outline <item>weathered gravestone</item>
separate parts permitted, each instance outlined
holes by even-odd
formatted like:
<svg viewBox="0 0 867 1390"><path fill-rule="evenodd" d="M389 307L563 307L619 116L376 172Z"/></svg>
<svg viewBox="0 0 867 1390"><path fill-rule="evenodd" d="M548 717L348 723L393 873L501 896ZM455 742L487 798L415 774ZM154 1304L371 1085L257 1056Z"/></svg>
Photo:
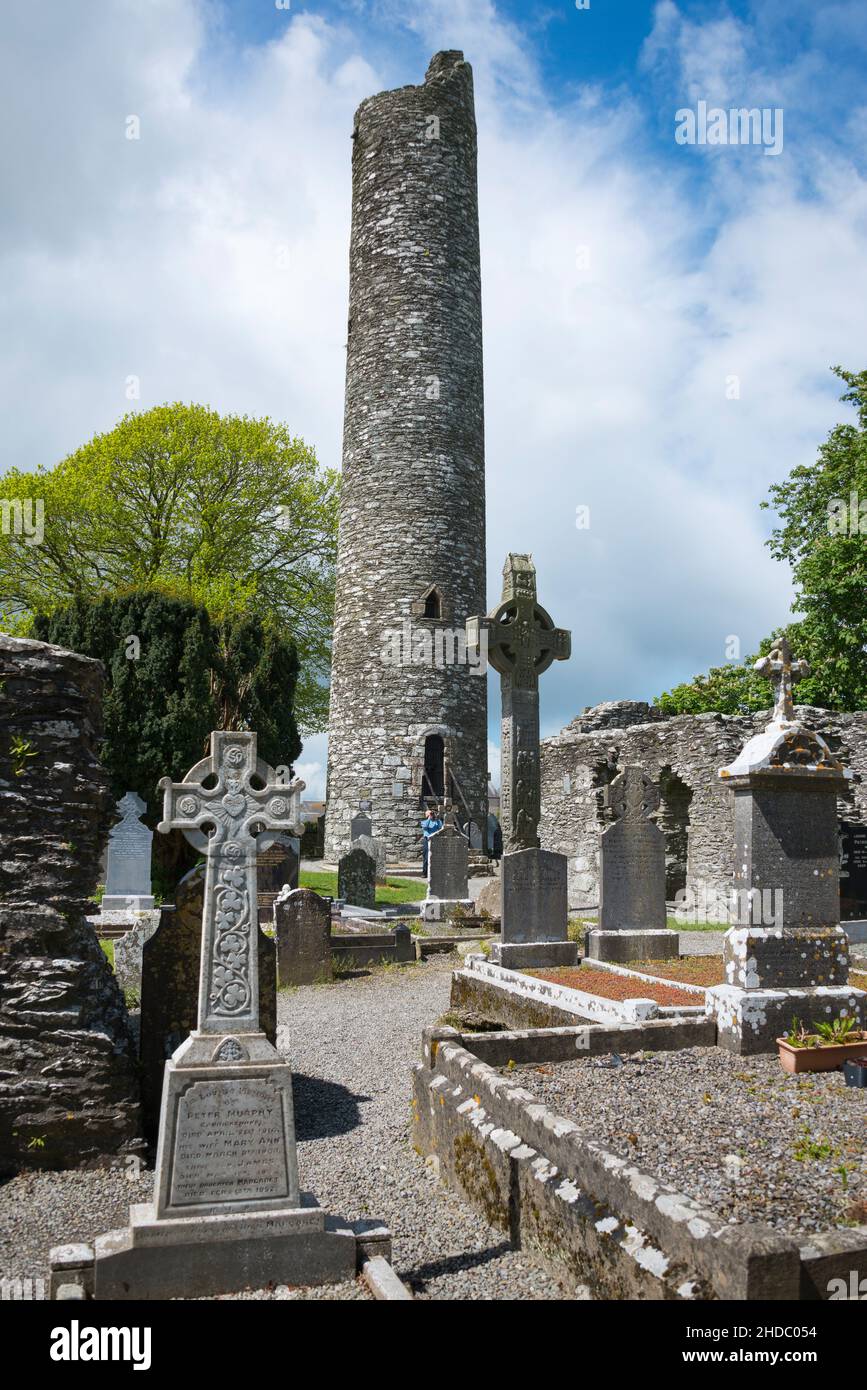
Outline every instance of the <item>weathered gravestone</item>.
<svg viewBox="0 0 867 1390"><path fill-rule="evenodd" d="M442 829L430 837L428 853L427 895L422 905L422 918L427 921L437 921L448 920L459 909L472 912L473 902L468 896L468 847L466 838L451 820L447 820Z"/></svg>
<svg viewBox="0 0 867 1390"><path fill-rule="evenodd" d="M141 1000L140 1050L143 1122L145 1136L151 1144L156 1140L166 1062L195 1028L197 1021L206 866L199 863L177 885L174 907L163 908L157 930L143 944L140 988ZM261 1028L270 1042L276 1046L276 942L257 928L259 995Z"/></svg>
<svg viewBox="0 0 867 1390"><path fill-rule="evenodd" d="M374 860L375 868L375 882L384 884L386 875L386 848L383 841L375 839L371 835L364 834L353 838L351 849L362 849Z"/></svg>
<svg viewBox="0 0 867 1390"><path fill-rule="evenodd" d="M154 900L151 894L151 859L153 832L139 820L147 808L145 802L133 791L127 793L117 805L123 819L110 830L108 849L105 890L100 907L101 912L130 911L143 911L154 908Z"/></svg>
<svg viewBox="0 0 867 1390"><path fill-rule="evenodd" d="M163 778L164 816L160 830L180 829L207 856L197 1026L165 1066L153 1202L131 1207L129 1228L104 1235L95 1246L94 1291L96 1298L159 1298L201 1296L276 1283L325 1283L351 1278L357 1261L352 1229L326 1229L324 1212L312 1205L302 1206L298 1183L290 1068L261 1030L255 883L258 833L295 830L300 824L298 783L285 788L256 754L256 734L222 730L211 735L211 755L194 766L180 785Z"/></svg>
<svg viewBox="0 0 867 1390"><path fill-rule="evenodd" d="M358 813L352 819L350 825L350 839L354 842L359 836L372 836L372 822L369 816L363 813Z"/></svg>
<svg viewBox="0 0 867 1390"><path fill-rule="evenodd" d="M291 889L297 889L299 885L300 853L300 838L276 835L268 848L259 851L257 859L258 905L258 921L263 926L271 924L274 903L279 892L287 885Z"/></svg>
<svg viewBox="0 0 867 1390"><path fill-rule="evenodd" d="M277 978L279 987L317 983L332 979L331 940L331 907L329 902L310 889L302 888L280 892L273 908L277 954Z"/></svg>
<svg viewBox="0 0 867 1390"><path fill-rule="evenodd" d="M841 916L844 921L863 920L867 914L867 826L855 823L843 823L840 828L840 890Z"/></svg>
<svg viewBox="0 0 867 1390"><path fill-rule="evenodd" d="M605 806L609 819L616 817L600 836L599 863L599 926L587 934L587 958L616 961L671 958L679 955L679 933L667 930L665 884L665 834L647 815L658 806L658 792L639 766L629 765L605 788Z"/></svg>
<svg viewBox="0 0 867 1390"><path fill-rule="evenodd" d="M353 906L373 909L375 905L375 860L362 849L353 848L338 861L338 897Z"/></svg>
<svg viewBox="0 0 867 1390"><path fill-rule="evenodd" d="M539 676L555 661L570 657L571 633L555 627L553 620L537 601L535 568L529 555L509 554L505 565L502 601L492 615L467 620L467 644L479 651L486 642L488 659L501 676L502 721L501 725L502 777L500 814L506 848L502 863L502 941L491 946L492 961L511 968L575 964L578 946L567 939L567 857L540 848Z"/></svg>
<svg viewBox="0 0 867 1390"><path fill-rule="evenodd" d="M735 866L732 911L737 923L725 934L724 959L727 983L707 991L707 1010L716 1019L719 1045L741 1054L775 1051L775 1040L798 1020L809 1030L817 1023L852 1017L864 1027L867 993L848 986L849 962L848 938L839 925L839 868L837 838L837 799L850 776L822 738L795 718L791 684L810 670L805 661L793 662L787 640L783 639L754 667L777 688L773 717L764 732L752 737L734 762L720 770L720 777L734 793Z"/></svg>

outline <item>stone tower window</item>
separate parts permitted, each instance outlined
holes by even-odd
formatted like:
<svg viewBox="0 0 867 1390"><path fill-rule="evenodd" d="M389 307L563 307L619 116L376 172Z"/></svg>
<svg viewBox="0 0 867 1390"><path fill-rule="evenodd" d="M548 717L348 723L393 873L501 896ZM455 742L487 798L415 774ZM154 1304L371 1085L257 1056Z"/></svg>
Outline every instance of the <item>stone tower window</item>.
<svg viewBox="0 0 867 1390"><path fill-rule="evenodd" d="M433 798L439 801L444 797L444 741L440 735L433 734L426 737L424 752L424 767L421 792L422 800Z"/></svg>
<svg viewBox="0 0 867 1390"><path fill-rule="evenodd" d="M437 585L433 584L423 591L419 598L411 604L411 611L413 616L431 620L443 620L449 617L442 591Z"/></svg>

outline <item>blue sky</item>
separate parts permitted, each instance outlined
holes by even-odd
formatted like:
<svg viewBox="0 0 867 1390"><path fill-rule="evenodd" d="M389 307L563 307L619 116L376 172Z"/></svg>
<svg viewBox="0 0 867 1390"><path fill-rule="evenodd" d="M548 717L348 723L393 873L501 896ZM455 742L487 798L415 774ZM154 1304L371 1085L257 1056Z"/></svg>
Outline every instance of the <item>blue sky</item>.
<svg viewBox="0 0 867 1390"><path fill-rule="evenodd" d="M140 383L135 409L178 398L285 420L332 467L340 464L350 197L349 136L356 104L381 88L419 81L437 48L461 48L474 67L478 124L488 471L488 605L495 604L506 550L532 551L538 564L540 599L573 635L573 658L544 677L542 732L555 732L585 706L604 699L647 698L723 660L732 635L745 655L789 614L790 578L763 545L773 519L758 507L770 484L813 457L831 425L847 416L830 365L864 368L867 289L867 4L795 0L721 4L595 0L580 12L570 0L332 0L280 10L269 0L94 0L87 4L7 4L0 13L0 84L4 109L0 389L5 425L0 466L52 463L129 410L127 379ZM689 146L675 142L675 111L698 104L783 109L784 143L776 157L755 146ZM326 749L320 735L304 748L312 795L320 788ZM140 118L140 139L124 138L129 114ZM492 680L490 705L495 743L499 693ZM576 529L576 508L587 505L592 525Z"/></svg>

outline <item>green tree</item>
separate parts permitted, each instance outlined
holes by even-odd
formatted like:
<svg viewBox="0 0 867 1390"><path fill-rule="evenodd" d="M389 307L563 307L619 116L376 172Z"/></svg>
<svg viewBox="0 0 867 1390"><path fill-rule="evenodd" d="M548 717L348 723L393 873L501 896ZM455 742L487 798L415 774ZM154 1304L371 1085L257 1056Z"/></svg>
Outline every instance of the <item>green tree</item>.
<svg viewBox="0 0 867 1390"><path fill-rule="evenodd" d="M207 407L177 403L127 415L112 431L96 437L53 468L27 473L12 469L0 481L0 500L31 499L44 507L44 534L40 543L8 526L0 536L0 622L8 629L26 633L35 619L70 603L144 588L202 605L217 623L237 624L246 617L260 621L266 633L291 636L301 665L295 713L306 732L322 728L327 714L327 679L332 622L337 520L338 474L319 468L314 451L273 420L221 415Z"/></svg>
<svg viewBox="0 0 867 1390"><path fill-rule="evenodd" d="M759 655L765 655L783 630L795 654L809 661L812 673L796 685L797 702L838 710L867 709L867 371L853 375L839 367L833 370L847 384L842 400L855 406L858 421L836 425L819 449L816 463L795 467L784 482L771 486L764 508L773 505L781 521L767 542L775 558L790 562L797 590L793 611L803 616L761 641ZM772 704L770 686L750 669L757 656L749 656L743 664L718 667L659 696L654 703L671 713L744 713L765 709Z"/></svg>
<svg viewBox="0 0 867 1390"><path fill-rule="evenodd" d="M83 597L33 621L33 636L101 660L107 673L103 705L104 743L101 752L117 798L134 789L148 805L147 820L153 827L161 817L162 797L156 784L163 775L179 781L208 750L211 729L256 729L259 755L273 765L292 765L302 747L293 711L299 661L292 645L265 629L259 618L249 616L214 624L203 606L155 592L138 591L92 601ZM162 890L168 892L195 857L179 833L154 838L156 878Z"/></svg>

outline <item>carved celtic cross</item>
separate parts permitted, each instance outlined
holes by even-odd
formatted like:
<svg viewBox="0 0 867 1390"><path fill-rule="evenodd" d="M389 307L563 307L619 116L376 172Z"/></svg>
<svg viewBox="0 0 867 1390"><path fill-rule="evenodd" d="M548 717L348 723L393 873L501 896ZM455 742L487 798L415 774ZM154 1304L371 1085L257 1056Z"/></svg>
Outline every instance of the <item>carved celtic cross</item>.
<svg viewBox="0 0 867 1390"><path fill-rule="evenodd" d="M191 844L206 855L198 1024L200 1033L259 1032L256 848L266 848L271 840L256 840L267 831L301 832L300 794L305 784L296 778L287 786L278 782L273 769L257 758L256 733L220 731L211 733L211 755L195 765L180 784L163 777L159 784L164 793L163 819L157 827L162 834L179 828Z"/></svg>
<svg viewBox="0 0 867 1390"><path fill-rule="evenodd" d="M467 621L467 647L480 651L482 632L486 635L489 662L501 675L502 722L501 751L501 820L506 851L539 847L538 827L540 814L539 711L538 677L556 660L567 660L571 652L571 634L556 627L548 612L536 601L536 569L529 555L509 554L503 571L504 581L501 603L491 615L470 617Z"/></svg>
<svg viewBox="0 0 867 1390"><path fill-rule="evenodd" d="M793 722L795 718L793 696L793 684L810 673L809 664L804 660L793 660L790 646L786 638L782 637L774 645L768 655L756 661L753 669L770 680L775 690L775 700L772 722Z"/></svg>

